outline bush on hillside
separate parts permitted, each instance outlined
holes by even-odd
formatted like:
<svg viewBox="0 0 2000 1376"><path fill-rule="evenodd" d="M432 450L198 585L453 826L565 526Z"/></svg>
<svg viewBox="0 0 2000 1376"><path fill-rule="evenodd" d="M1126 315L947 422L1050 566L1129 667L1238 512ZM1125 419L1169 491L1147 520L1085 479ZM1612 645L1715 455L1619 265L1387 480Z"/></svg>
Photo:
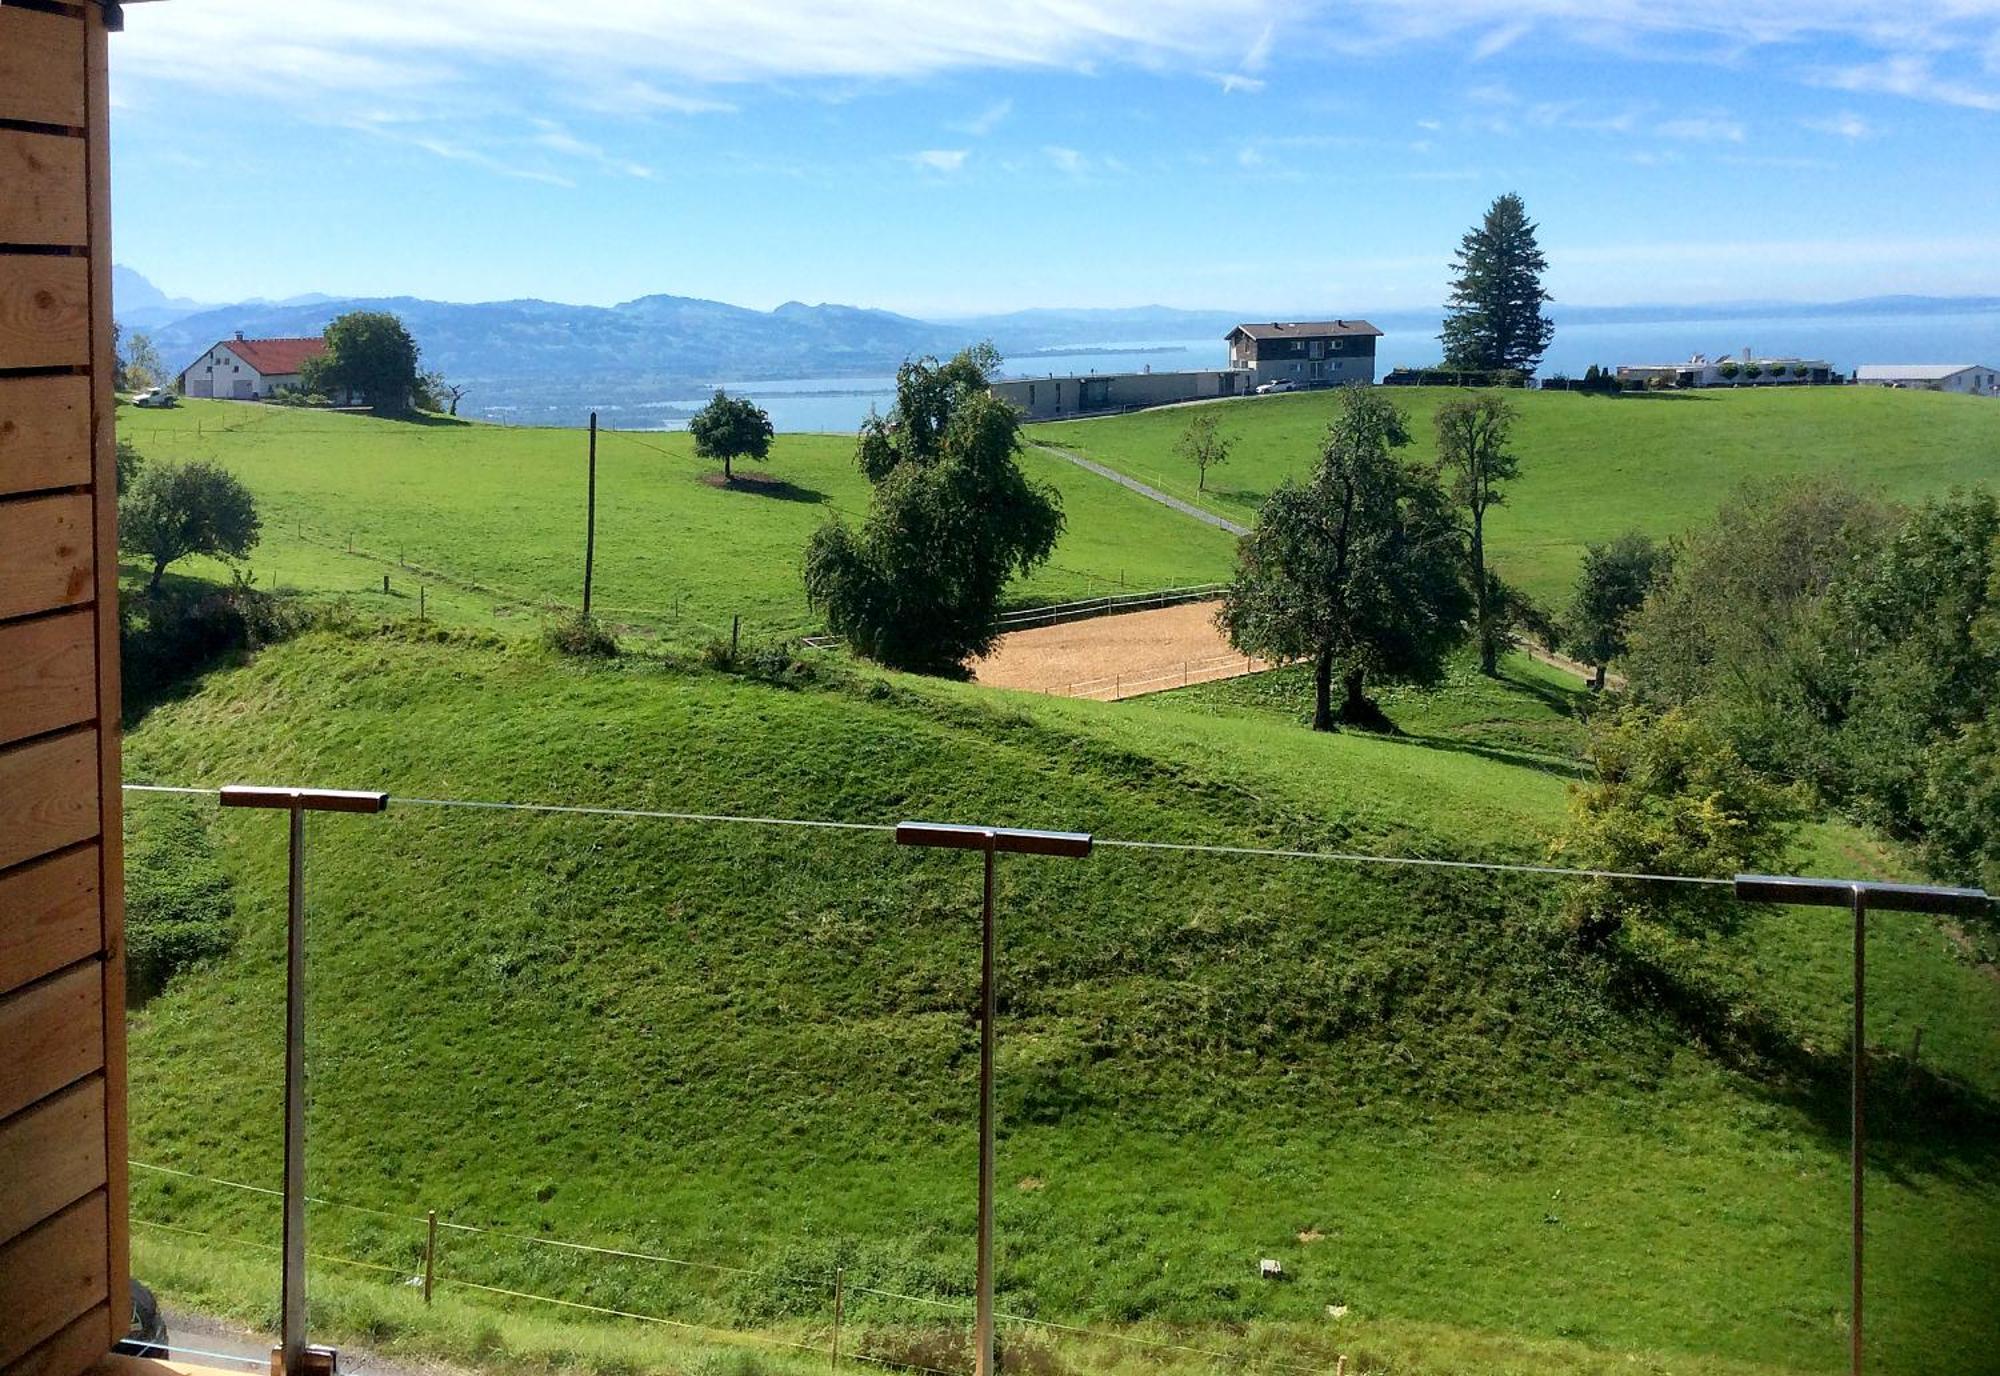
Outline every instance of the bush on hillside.
<svg viewBox="0 0 2000 1376"><path fill-rule="evenodd" d="M168 584L155 591L127 594L119 608L123 690L128 709L143 708L179 684L246 653L289 638L313 624L317 613L295 597L274 595L255 588L249 579L239 576L227 586L193 582Z"/></svg>
<svg viewBox="0 0 2000 1376"><path fill-rule="evenodd" d="M1658 715L1627 709L1593 731L1590 778L1572 789L1568 827L1552 850L1561 865L1616 872L1726 878L1740 872L1776 870L1787 851L1806 804L1805 791L1771 784L1742 760L1723 735L1693 713L1677 710ZM1607 879L1578 884L1567 901L1567 917L1580 945L1600 949L1629 924L1648 920L1690 937L1729 930L1744 911L1729 887Z"/></svg>
<svg viewBox="0 0 2000 1376"><path fill-rule="evenodd" d="M235 941L235 914L231 882L221 868L204 814L177 802L153 802L127 813L126 882L126 972L128 997L138 1004L162 992L176 976L226 954Z"/></svg>
<svg viewBox="0 0 2000 1376"><path fill-rule="evenodd" d="M618 641L612 631L597 618L580 612L566 614L543 625L541 636L545 648L567 656L609 658L619 655Z"/></svg>

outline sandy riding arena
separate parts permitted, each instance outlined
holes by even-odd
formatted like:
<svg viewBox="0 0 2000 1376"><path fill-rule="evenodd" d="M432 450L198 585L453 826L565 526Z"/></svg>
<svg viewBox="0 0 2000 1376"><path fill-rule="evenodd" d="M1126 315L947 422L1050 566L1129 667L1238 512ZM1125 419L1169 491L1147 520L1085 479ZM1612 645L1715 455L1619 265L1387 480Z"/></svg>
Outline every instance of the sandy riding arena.
<svg viewBox="0 0 2000 1376"><path fill-rule="evenodd" d="M1111 700L1242 675L1269 667L1232 651L1213 621L1219 602L1205 601L1160 609L1110 615L1010 633L1002 637L991 654L973 664L975 679L982 684L1067 696Z"/></svg>

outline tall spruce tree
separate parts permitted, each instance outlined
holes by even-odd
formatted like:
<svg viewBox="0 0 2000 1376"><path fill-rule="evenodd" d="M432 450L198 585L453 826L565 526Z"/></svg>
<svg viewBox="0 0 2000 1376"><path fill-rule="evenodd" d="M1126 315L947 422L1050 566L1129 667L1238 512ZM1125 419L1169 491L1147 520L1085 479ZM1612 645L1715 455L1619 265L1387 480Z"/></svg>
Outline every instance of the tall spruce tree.
<svg viewBox="0 0 2000 1376"><path fill-rule="evenodd" d="M1537 226L1527 218L1524 203L1517 194L1509 193L1494 200L1479 226L1465 234L1453 265L1456 271L1442 335L1447 367L1465 370L1515 370L1532 374L1553 338L1554 324L1542 314L1542 305L1550 299L1540 279L1548 264L1535 239Z"/></svg>

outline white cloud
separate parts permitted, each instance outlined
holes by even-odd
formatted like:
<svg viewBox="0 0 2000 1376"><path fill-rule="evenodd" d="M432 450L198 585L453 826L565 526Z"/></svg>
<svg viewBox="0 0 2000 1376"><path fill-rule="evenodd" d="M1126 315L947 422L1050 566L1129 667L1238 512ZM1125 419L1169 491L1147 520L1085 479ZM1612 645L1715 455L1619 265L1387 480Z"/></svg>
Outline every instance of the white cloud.
<svg viewBox="0 0 2000 1376"><path fill-rule="evenodd" d="M1224 94L1232 94L1240 92L1255 94L1264 90L1267 83L1263 79L1233 72L1208 73L1210 79L1217 83Z"/></svg>
<svg viewBox="0 0 2000 1376"><path fill-rule="evenodd" d="M1051 145L1044 147L1043 152L1060 171L1073 176L1081 175L1088 171L1089 166L1088 159L1078 150L1067 147Z"/></svg>
<svg viewBox="0 0 2000 1376"><path fill-rule="evenodd" d="M605 170L640 179L651 179L654 174L650 168L610 153L601 146L579 138L560 126L547 121L536 121L542 132L533 137L533 144L575 162L592 164Z"/></svg>
<svg viewBox="0 0 2000 1376"><path fill-rule="evenodd" d="M907 160L920 168L942 174L952 174L961 171L969 156L969 150L961 149L950 150L940 149L929 149L907 155Z"/></svg>
<svg viewBox="0 0 2000 1376"><path fill-rule="evenodd" d="M1721 142L1744 143L1748 131L1740 121L1724 116L1686 116L1666 120L1650 125L1648 131L1664 137L1700 142Z"/></svg>
<svg viewBox="0 0 2000 1376"><path fill-rule="evenodd" d="M1864 139L1873 136L1876 131L1870 123L1852 112L1843 112L1837 115L1825 117L1801 118L1798 123L1806 129L1854 140Z"/></svg>
<svg viewBox="0 0 2000 1376"><path fill-rule="evenodd" d="M1934 60L1930 55L1903 53L1878 61L1821 72L1816 82L1841 90L1892 95L2000 113L2000 80L1991 85L1976 85L1938 75Z"/></svg>
<svg viewBox="0 0 2000 1376"><path fill-rule="evenodd" d="M642 84L704 102L715 86L815 79L902 79L963 70L1086 68L1102 63L1220 69L1238 67L1242 33L1259 33L1249 56L1268 51L1278 30L1308 24L1321 9L1320 0L993 0L977 5L940 5L928 0L771 0L755 5L717 5L708 0L621 0L613 5L561 6L538 0L301 0L245 6L236 0L177 0L172 7L134 7L115 60L123 77L307 100L332 92L421 90L464 82L496 67L511 67L550 91L635 90Z"/></svg>
<svg viewBox="0 0 2000 1376"><path fill-rule="evenodd" d="M981 138L985 137L1012 115L1014 104L1010 98L1004 98L989 105L977 115L968 120L948 126L954 131Z"/></svg>

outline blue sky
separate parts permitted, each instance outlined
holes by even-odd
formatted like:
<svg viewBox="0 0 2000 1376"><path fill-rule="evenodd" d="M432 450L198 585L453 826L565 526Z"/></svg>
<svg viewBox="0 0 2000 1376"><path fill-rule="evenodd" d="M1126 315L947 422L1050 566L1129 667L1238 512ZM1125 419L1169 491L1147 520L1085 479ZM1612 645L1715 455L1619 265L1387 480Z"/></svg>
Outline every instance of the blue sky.
<svg viewBox="0 0 2000 1376"><path fill-rule="evenodd" d="M316 291L476 300L528 297L607 304L658 291L767 307L788 299L847 302L931 315L1044 306L1167 305L1255 310L1360 312L1438 303L1457 238L1497 193L1518 190L1541 225L1557 299L1578 304L1831 299L1890 293L2000 294L2000 0L1669 5L1612 0L1335 4L1304 0L609 0L563 5L547 0L178 0L132 7L113 49L116 255L170 292L212 301Z"/></svg>

